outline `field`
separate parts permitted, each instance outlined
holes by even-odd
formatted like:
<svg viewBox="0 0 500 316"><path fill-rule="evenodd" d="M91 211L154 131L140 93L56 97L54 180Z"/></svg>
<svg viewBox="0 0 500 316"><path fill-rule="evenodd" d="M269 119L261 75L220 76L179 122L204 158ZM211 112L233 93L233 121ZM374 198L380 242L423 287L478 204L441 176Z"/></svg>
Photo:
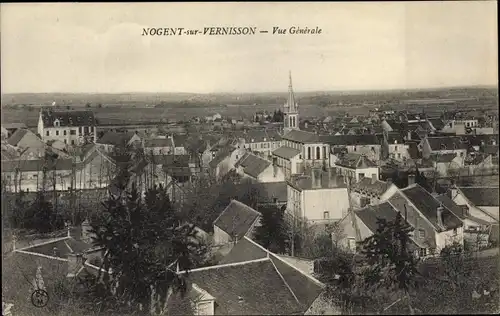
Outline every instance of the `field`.
<svg viewBox="0 0 500 316"><path fill-rule="evenodd" d="M94 111L101 125L149 122L160 122L168 120L184 120L196 116L202 117L215 113L234 118L250 118L257 111L262 110L273 111L282 107L287 97L286 91L278 93L215 94L169 93L77 94L14 94L2 95L2 123L24 122L31 127L37 126L39 110L42 106L50 106L54 101L59 109L84 109L88 107ZM459 108L464 109L489 110L497 108L498 99L496 89L492 88L457 88L451 89L400 91L354 92L350 93L330 92L309 92L296 94L302 119L332 115L367 115L369 110L377 108L387 108L417 112L424 111L429 114L438 116L444 111ZM157 108L153 106L165 103L165 107Z"/></svg>

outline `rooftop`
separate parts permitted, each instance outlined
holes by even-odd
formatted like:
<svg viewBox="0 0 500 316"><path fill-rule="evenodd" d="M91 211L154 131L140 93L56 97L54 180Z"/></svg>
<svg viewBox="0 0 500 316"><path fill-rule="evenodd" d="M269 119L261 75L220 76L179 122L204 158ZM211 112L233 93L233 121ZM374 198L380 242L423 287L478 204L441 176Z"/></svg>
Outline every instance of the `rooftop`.
<svg viewBox="0 0 500 316"><path fill-rule="evenodd" d="M236 236L239 236L236 238L241 238L246 235L249 230L257 219L262 215L252 208L248 206L243 203L236 200L231 200L230 204L229 204L214 222L214 226L216 226L233 238Z"/></svg>
<svg viewBox="0 0 500 316"><path fill-rule="evenodd" d="M59 119L60 127L67 127L90 126L96 126L96 120L93 112L88 110L78 111L57 111L50 109L41 109L41 115L43 122L45 128L50 127L54 127L54 122Z"/></svg>

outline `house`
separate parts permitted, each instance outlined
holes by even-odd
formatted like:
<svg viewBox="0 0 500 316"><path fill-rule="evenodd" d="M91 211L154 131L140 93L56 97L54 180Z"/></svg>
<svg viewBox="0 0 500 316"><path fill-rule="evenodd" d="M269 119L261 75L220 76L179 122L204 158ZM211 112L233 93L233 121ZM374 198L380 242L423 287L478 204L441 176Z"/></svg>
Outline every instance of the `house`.
<svg viewBox="0 0 500 316"><path fill-rule="evenodd" d="M254 152L262 154L263 158L267 158L271 156L273 150L278 149L281 145L281 137L276 131L270 130L253 130L246 132L241 136L244 140L244 147Z"/></svg>
<svg viewBox="0 0 500 316"><path fill-rule="evenodd" d="M144 150L145 154L156 155L164 155L171 154L175 146L173 140L172 136L161 136L159 135L154 138L144 140Z"/></svg>
<svg viewBox="0 0 500 316"><path fill-rule="evenodd" d="M452 192L448 190L447 194L441 194L435 198L442 203L447 208L456 216L462 221L464 229L464 241L466 241L470 244L476 246L480 248L483 247L488 246L490 232L492 227L492 223L479 218L475 217L470 214L469 209L466 205L457 205L451 198Z"/></svg>
<svg viewBox="0 0 500 316"><path fill-rule="evenodd" d="M188 144L189 136L185 134L178 134L173 136L174 150L174 154L177 155L186 155L188 154L187 147L188 149Z"/></svg>
<svg viewBox="0 0 500 316"><path fill-rule="evenodd" d="M222 288L226 291L217 296L195 280L191 278L193 269L191 270L188 279L211 294L216 300L222 300L215 307L213 314L244 314L248 315L255 314L267 315L274 314L303 314L307 315L314 314L318 315L323 314L331 315L339 313L338 307L332 305L324 298L325 285L312 276L308 267L301 268L296 261L286 260L294 258L273 253L258 244L248 237L244 237L235 244L229 253L220 260L219 264L213 267L208 267L207 270L241 267L259 263L262 269L260 274L246 273L239 271L236 279L222 277L222 274L218 279L219 281L208 284L208 280L215 281L211 278L202 281L209 287L215 289ZM237 283L246 283L248 274L248 284L243 285L246 287L254 284L263 286L261 290L255 289L241 290L237 284L232 284L243 277L245 281ZM271 264L274 269L266 269L267 264ZM254 281L255 276L263 279L258 282ZM223 294L230 290L236 295ZM287 292L291 294L292 299L288 300ZM271 287L268 281L273 281ZM279 276L275 281L275 274ZM216 310L218 305L220 309Z"/></svg>
<svg viewBox="0 0 500 316"><path fill-rule="evenodd" d="M456 119L447 120L444 125L442 129L443 132L452 132L456 134L457 135L464 135L472 131L472 129L479 127L479 124L477 119L472 118L468 118L460 119L456 118Z"/></svg>
<svg viewBox="0 0 500 316"><path fill-rule="evenodd" d="M328 168L326 172L319 169L311 169L309 175L296 175L287 181L287 193L288 197L287 208L287 215L293 218L297 218L304 219L311 223L327 223L341 219L349 208L349 199L347 187L342 176L338 174L335 168Z"/></svg>
<svg viewBox="0 0 500 316"><path fill-rule="evenodd" d="M452 200L458 205L467 207L468 213L472 216L491 223L498 223L499 219L499 191L498 187L455 187L450 190Z"/></svg>
<svg viewBox="0 0 500 316"><path fill-rule="evenodd" d="M214 151L215 157L208 162L208 166L209 173L216 178L219 179L225 175L231 170L235 169L235 165L246 152L245 148L242 145L236 146L228 143L220 148L219 147L215 153Z"/></svg>
<svg viewBox="0 0 500 316"><path fill-rule="evenodd" d="M43 141L46 142L50 140L59 140L69 145L83 144L87 142L95 142L97 139L97 133L96 131L97 123L93 112L88 110L82 111L56 111L50 108L41 109L39 117L38 128L37 130Z"/></svg>
<svg viewBox="0 0 500 316"><path fill-rule="evenodd" d="M393 183L379 180L375 173L370 177L365 177L361 179L357 182L352 185L351 190L351 202L353 207L357 207L362 208L367 205L380 204L380 199L383 195L390 187L394 185Z"/></svg>
<svg viewBox="0 0 500 316"><path fill-rule="evenodd" d="M342 228L343 235L338 243L341 247L349 251L354 252L360 250L357 245L377 232L379 219L387 221L394 221L399 211L393 205L388 202L384 202L376 205L369 205L361 209L356 210L346 215L340 220L338 225ZM416 233L411 236L411 242L409 245L409 250L420 256L425 256L427 247L424 226L419 223L413 224L409 221L406 222L415 229Z"/></svg>
<svg viewBox="0 0 500 316"><path fill-rule="evenodd" d="M14 134L17 130L22 129L28 129L25 123L3 123L1 124L2 130L2 137L7 138L8 138Z"/></svg>
<svg viewBox="0 0 500 316"><path fill-rule="evenodd" d="M28 149L32 152L34 156L40 158L45 155L45 150L47 147L45 143L36 135L28 129L17 129L7 140L7 144L13 147L16 147L20 153Z"/></svg>
<svg viewBox="0 0 500 316"><path fill-rule="evenodd" d="M261 182L280 182L284 181L284 173L277 165L272 163L272 162L257 156L251 153L246 153L236 162L235 166L236 170L239 174L245 178L249 178L256 181Z"/></svg>
<svg viewBox="0 0 500 316"><path fill-rule="evenodd" d="M224 210L217 218L214 222L214 241L216 245L224 245L238 240L246 236L252 236L255 227L260 225L261 214L252 208L236 200L232 200L228 206Z"/></svg>
<svg viewBox="0 0 500 316"><path fill-rule="evenodd" d="M112 131L108 131L100 138L95 142L96 146L101 150L108 153L114 152L113 151L118 148L132 148L130 147L138 148L142 147L142 140L138 133L132 132L126 132L124 133Z"/></svg>
<svg viewBox="0 0 500 316"><path fill-rule="evenodd" d="M456 136L457 137L426 137L422 139L418 146L422 153L422 157L426 159L430 159L432 154L434 157L446 154L454 154L459 157L459 165L464 167L464 161L467 154L467 145L462 141L460 137Z"/></svg>
<svg viewBox="0 0 500 316"><path fill-rule="evenodd" d="M327 144L332 148L346 148L348 153L365 154L371 161L378 162L381 158L381 142L376 135L365 134L367 135L346 135L320 136L321 141L326 144Z"/></svg>
<svg viewBox="0 0 500 316"><path fill-rule="evenodd" d="M351 181L351 183L359 182L361 178L367 177L371 178L374 174L378 180L380 176L379 168L374 162L368 159L365 155L353 153L346 153L348 154L341 155L337 161L333 165L339 172L339 174L343 175L345 181Z"/></svg>
<svg viewBox="0 0 500 316"><path fill-rule="evenodd" d="M405 161L411 158L409 150L410 145L406 143L400 133L391 133L383 132L385 133L375 135L378 137L382 147L381 150L383 158L386 159L390 158L390 159L398 161Z"/></svg>
<svg viewBox="0 0 500 316"><path fill-rule="evenodd" d="M455 242L462 244L464 239L463 224L459 218L441 202L419 185L413 184L401 190L395 186L386 191L380 198L381 202L389 202L395 209L406 217L408 223L418 228L417 233L421 236L426 245L421 254L424 255L440 253L443 248Z"/></svg>
<svg viewBox="0 0 500 316"><path fill-rule="evenodd" d="M80 236L69 235L65 237L54 238L25 247L13 247L13 251L4 258L2 270L4 284L2 288L3 300L13 302L15 307L12 315L31 315L40 313L40 308L30 303L30 295L37 289L44 290L50 294L45 308L52 311L58 310L60 304L55 293L62 284L76 293L82 293L86 290L85 282L95 280L100 268L93 264L98 257L102 256L102 249L93 247L89 244L82 241Z"/></svg>

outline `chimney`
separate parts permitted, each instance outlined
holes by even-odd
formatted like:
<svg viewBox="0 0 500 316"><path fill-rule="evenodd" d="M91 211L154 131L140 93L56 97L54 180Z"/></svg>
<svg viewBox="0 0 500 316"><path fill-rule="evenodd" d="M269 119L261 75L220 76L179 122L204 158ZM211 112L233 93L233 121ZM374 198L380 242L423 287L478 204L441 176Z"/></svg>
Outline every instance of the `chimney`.
<svg viewBox="0 0 500 316"><path fill-rule="evenodd" d="M438 226L442 228L444 227L443 222L443 214L444 208L441 206L440 205L437 209L437 222Z"/></svg>
<svg viewBox="0 0 500 316"><path fill-rule="evenodd" d="M83 267L84 261L83 254L81 253L72 253L68 254L68 270L67 277L75 277L79 270Z"/></svg>
<svg viewBox="0 0 500 316"><path fill-rule="evenodd" d="M460 205L462 210L462 215L463 217L467 217L469 214L469 209L467 205Z"/></svg>
<svg viewBox="0 0 500 316"><path fill-rule="evenodd" d="M371 180L371 184L375 184L377 181L378 180L377 175L375 172L374 174L372 174Z"/></svg>
<svg viewBox="0 0 500 316"><path fill-rule="evenodd" d="M277 176L278 171L278 167L277 167L276 163L273 163L273 177L276 178Z"/></svg>
<svg viewBox="0 0 500 316"><path fill-rule="evenodd" d="M407 140L411 140L411 131L408 131L407 134Z"/></svg>
<svg viewBox="0 0 500 316"><path fill-rule="evenodd" d="M413 185L415 182L415 174L410 173L409 175L408 173L408 186Z"/></svg>

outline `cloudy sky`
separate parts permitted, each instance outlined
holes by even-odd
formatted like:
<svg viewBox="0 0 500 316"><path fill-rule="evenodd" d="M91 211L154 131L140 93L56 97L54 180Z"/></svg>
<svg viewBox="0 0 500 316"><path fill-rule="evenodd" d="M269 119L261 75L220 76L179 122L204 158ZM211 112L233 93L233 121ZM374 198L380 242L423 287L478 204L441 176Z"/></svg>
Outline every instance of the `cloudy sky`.
<svg viewBox="0 0 500 316"><path fill-rule="evenodd" d="M496 1L473 2L361 3L218 3L42 4L1 4L1 81L3 93L28 92L87 92L91 93L144 92L254 92L283 91L287 87L288 70L292 71L295 87L297 91L390 89L472 85L495 85L497 81L497 16ZM210 26L253 26L263 29L318 26L323 32L319 35L283 35L259 34L252 36L168 36L156 37L140 36L144 27L180 27L196 29Z"/></svg>

